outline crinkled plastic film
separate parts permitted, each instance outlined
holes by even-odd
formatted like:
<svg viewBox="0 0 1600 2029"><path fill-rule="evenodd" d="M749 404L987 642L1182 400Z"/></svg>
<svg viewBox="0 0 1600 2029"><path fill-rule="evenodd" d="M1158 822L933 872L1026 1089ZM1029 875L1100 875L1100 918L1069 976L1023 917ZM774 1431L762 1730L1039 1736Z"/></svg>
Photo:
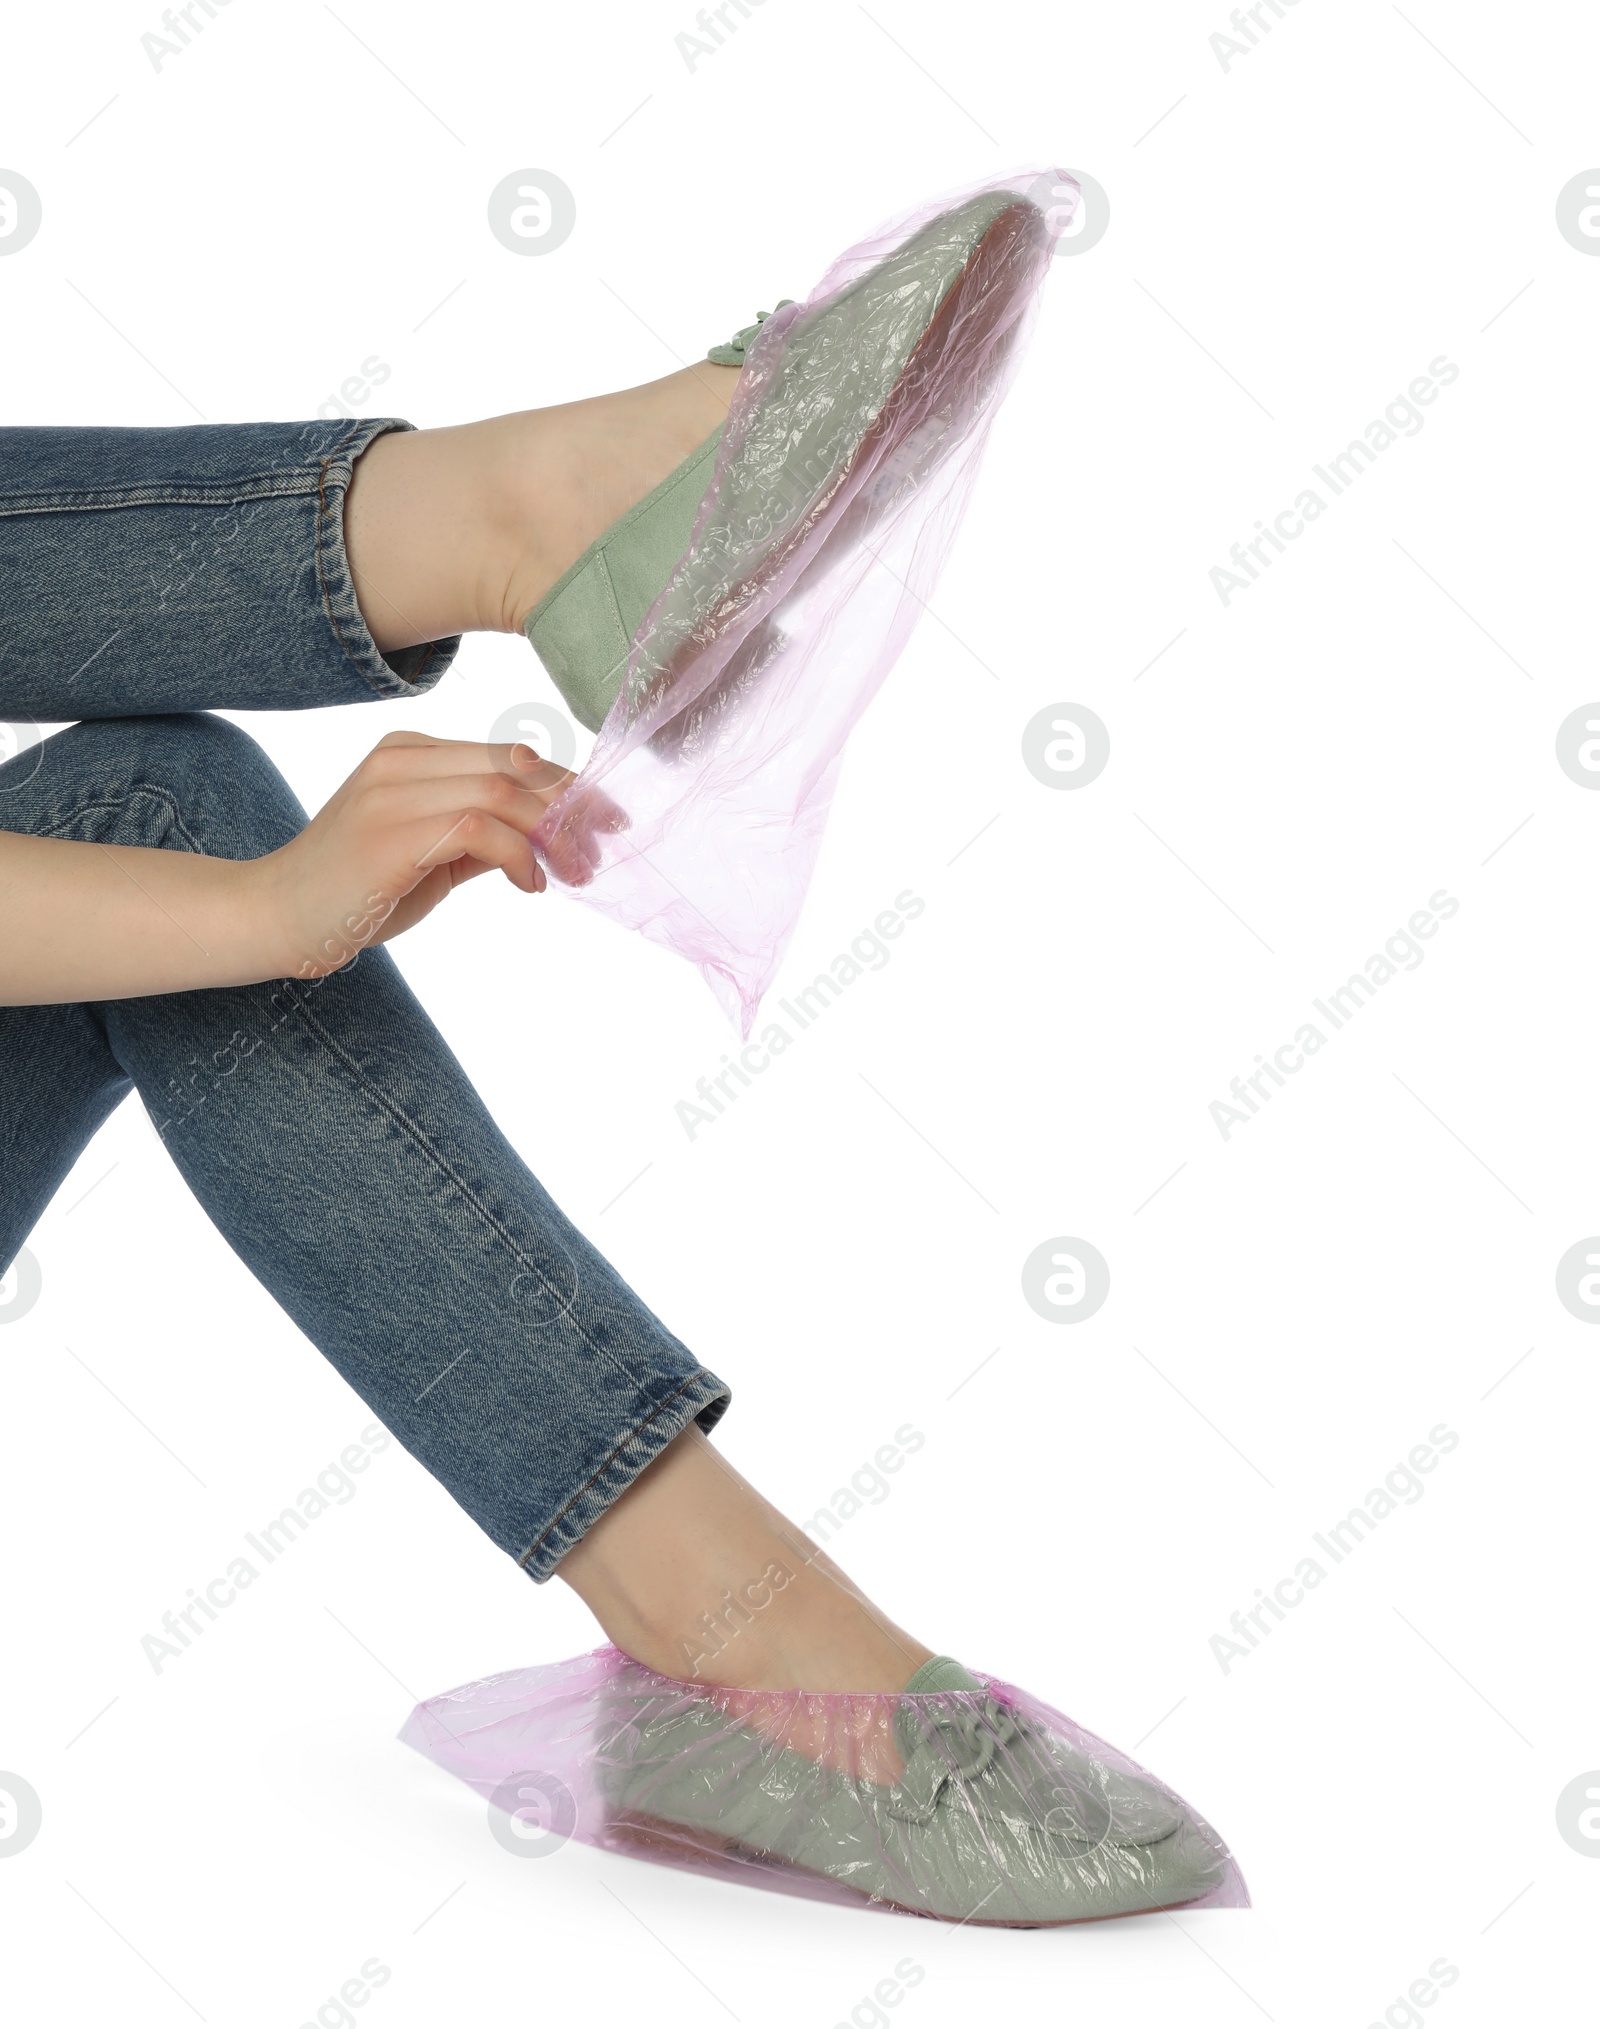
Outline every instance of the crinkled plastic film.
<svg viewBox="0 0 1600 2029"><path fill-rule="evenodd" d="M592 1846L789 1894L977 1923L1027 1927L1089 1920L1160 1908L1248 1905L1244 1879L1218 1835L1178 1796L1123 1755L1036 1699L994 1678L972 1677L973 1689L878 1695L730 1691L660 1676L610 1646L566 1662L491 1676L417 1706L400 1737L485 1796L503 1844L544 1855L573 1838Z"/></svg>
<svg viewBox="0 0 1600 2029"><path fill-rule="evenodd" d="M898 218L839 257L808 298L769 315L750 344L689 548L634 636L623 687L576 782L550 811L534 842L545 849L562 830L600 854L592 879L571 891L605 915L691 960L747 1034L792 933L815 863L846 739L901 650L937 579L971 491L990 426L1014 374L1075 186L1060 170L1037 169L999 179ZM893 286L905 263L943 260L954 279L933 315L914 287ZM627 814L627 829L594 833L593 814L609 800Z"/></svg>

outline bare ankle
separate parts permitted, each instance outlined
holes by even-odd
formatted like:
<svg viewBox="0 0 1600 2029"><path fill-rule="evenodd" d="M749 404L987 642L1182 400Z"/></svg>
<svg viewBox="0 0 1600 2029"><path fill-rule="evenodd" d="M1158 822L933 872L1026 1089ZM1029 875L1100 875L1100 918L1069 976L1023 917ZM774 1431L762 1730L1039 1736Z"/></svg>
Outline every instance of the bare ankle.
<svg viewBox="0 0 1600 2029"><path fill-rule="evenodd" d="M705 362L656 381L596 398L497 419L502 428L493 491L501 543L508 558L497 620L500 631L519 632L526 616L586 548L698 448L725 417L739 370Z"/></svg>
<svg viewBox="0 0 1600 2029"><path fill-rule="evenodd" d="M692 1425L653 1464L557 1567L593 1610L611 1640L635 1659L668 1676L753 1690L898 1691L933 1653L887 1619L805 1535L762 1498Z"/></svg>
<svg viewBox="0 0 1600 2029"><path fill-rule="evenodd" d="M498 534L488 426L478 424L383 434L358 458L344 504L343 529L346 556L359 606L378 647L383 653L492 625L495 575L506 568Z"/></svg>
<svg viewBox="0 0 1600 2029"><path fill-rule="evenodd" d="M362 614L383 653L470 630L518 632L528 613L593 540L697 448L724 418L739 370L703 362L650 383L610 395L438 429L384 433L358 459L343 513L346 552Z"/></svg>

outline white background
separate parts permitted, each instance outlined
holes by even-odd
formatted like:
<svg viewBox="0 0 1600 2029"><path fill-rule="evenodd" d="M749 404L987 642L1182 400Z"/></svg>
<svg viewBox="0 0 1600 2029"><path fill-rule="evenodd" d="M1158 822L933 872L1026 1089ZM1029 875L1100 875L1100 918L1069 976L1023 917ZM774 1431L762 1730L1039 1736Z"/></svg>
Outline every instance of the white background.
<svg viewBox="0 0 1600 2029"><path fill-rule="evenodd" d="M1222 4L962 9L769 0L691 72L675 45L689 8L231 3L157 73L139 43L159 22L130 4L19 11L7 25L0 158L42 192L43 230L0 270L7 421L156 424L307 416L373 353L393 375L360 409L441 424L649 379L812 282L835 253L902 206L1016 165L1051 160L1096 176L1113 210L1100 246L1055 263L1042 320L934 607L854 739L819 873L778 991L792 994L907 886L925 915L726 1115L690 1142L673 1114L732 1034L690 969L565 902L479 881L397 947L399 961L537 1174L734 1393L726 1453L794 1516L808 1516L907 1419L928 1442L831 1547L893 1614L931 1644L1026 1686L1145 1760L1212 1818L1241 1859L1256 1906L1032 1934L947 1928L766 1896L569 1846L532 1864L491 1840L480 1801L392 1739L414 1697L593 1645L593 1624L560 1583L535 1590L397 1449L159 1676L139 1644L370 1420L210 1230L133 1104L100 1134L31 1238L43 1294L0 1334L0 1761L42 1796L41 1835L0 1867L0 1999L17 2021L300 2025L372 1956L392 1974L354 2019L373 2028L596 2016L829 2028L909 1953L927 1975L884 2020L1369 2025L1441 1956L1460 1976L1418 2019L1453 2026L1548 2020L1591 1990L1584 1949L1600 1868L1557 1835L1556 1796L1599 1762L1592 1543L1599 1336L1556 1301L1555 1262L1599 1226L1593 797L1555 766L1557 724L1600 694L1594 649L1595 261L1557 234L1556 192L1600 159L1593 90L1600 24L1581 7L1301 0L1224 71ZM554 695L521 640L476 637L423 704L245 718L313 807L391 725L479 738L506 707ZM1207 1109L1440 887L1461 904L1425 954L1226 1142ZM1460 378L1259 582L1223 607L1207 576L1441 353ZM1209 1642L1441 1421L1461 1439L1407 1504L1226 1674ZM516 258L486 230L486 193L519 167L553 170L577 195L577 230L547 258ZM1111 1298L1090 1321L1046 1323L1022 1300L1021 1262L1054 1235L1088 1238L1111 1264ZM1021 765L1021 727L1048 704L1088 705L1111 729L1106 773L1064 794Z"/></svg>

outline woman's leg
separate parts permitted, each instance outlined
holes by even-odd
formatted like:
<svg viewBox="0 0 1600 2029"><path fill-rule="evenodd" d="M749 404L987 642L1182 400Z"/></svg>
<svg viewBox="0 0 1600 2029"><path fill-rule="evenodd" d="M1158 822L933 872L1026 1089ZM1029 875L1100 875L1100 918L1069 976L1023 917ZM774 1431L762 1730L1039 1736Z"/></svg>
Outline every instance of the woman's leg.
<svg viewBox="0 0 1600 2029"><path fill-rule="evenodd" d="M0 666L0 717L66 720L214 709L291 709L418 695L438 681L468 629L511 631L589 542L703 442L725 414L738 370L705 362L634 390L449 428L416 432L402 420L185 426L167 429L0 428L0 609L7 621Z"/></svg>
<svg viewBox="0 0 1600 2029"><path fill-rule="evenodd" d="M510 1148L385 952L371 948L326 978L106 1002L90 1009L190 1187L236 1252L380 1416L502 1547L539 1581L672 1436L697 1418L712 1424L729 1397L563 1217ZM278 847L302 827L305 814L256 743L226 721L200 715L82 723L44 742L32 780L4 799L9 828L45 836L251 857Z"/></svg>
<svg viewBox="0 0 1600 2029"><path fill-rule="evenodd" d="M396 1435L536 1582L562 1567L617 1643L666 1673L778 1688L896 1690L930 1653L889 1625L699 1437L725 1409L729 1392L662 1325L554 1205L503 1137L383 950L370 949L327 978L120 1000L80 1010L0 1009L0 1050L36 1049L39 1022L55 1019L99 1054L95 1099L59 1116L49 1160L35 1159L26 1189L0 1191L0 1256L9 1259L74 1150L130 1077L191 1189L239 1256ZM80 723L0 770L6 828L40 835L247 857L271 851L301 828L305 814L260 749L228 722L197 715ZM727 1605L776 1562L784 1574L767 1611L729 1615ZM0 1148L41 1130L5 1120Z"/></svg>

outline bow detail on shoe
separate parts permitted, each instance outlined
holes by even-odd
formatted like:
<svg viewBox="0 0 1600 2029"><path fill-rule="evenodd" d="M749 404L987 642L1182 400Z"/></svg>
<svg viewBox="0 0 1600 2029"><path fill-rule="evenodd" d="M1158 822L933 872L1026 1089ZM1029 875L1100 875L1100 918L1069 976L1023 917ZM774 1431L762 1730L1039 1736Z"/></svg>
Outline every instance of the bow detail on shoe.
<svg viewBox="0 0 1600 2029"><path fill-rule="evenodd" d="M987 1695L976 1703L951 1701L924 1706L902 1705L898 1716L905 1755L905 1773L891 1789L885 1807L892 1816L920 1824L932 1817L944 1788L953 1781L973 1782L989 1770L1000 1750L1012 1747L1023 1738L1022 1728L1006 1707Z"/></svg>
<svg viewBox="0 0 1600 2029"><path fill-rule="evenodd" d="M739 331L726 343L713 347L706 356L713 363L743 367L747 350L762 325L773 312L758 311L755 321ZM792 304L796 299L781 299L774 309L779 310Z"/></svg>
<svg viewBox="0 0 1600 2029"><path fill-rule="evenodd" d="M958 1784L963 1792L960 1807L978 1821L1030 1827L1034 1833L1084 1852L1103 1846L1140 1847L1155 1845L1178 1830L1182 1815L1154 1783L1119 1773L1041 1731L990 1695L975 1699L960 1693L948 1701L905 1700L898 1711L897 1726L905 1760L903 1777L888 1791L883 1808L891 1815L913 1824L926 1824Z"/></svg>

